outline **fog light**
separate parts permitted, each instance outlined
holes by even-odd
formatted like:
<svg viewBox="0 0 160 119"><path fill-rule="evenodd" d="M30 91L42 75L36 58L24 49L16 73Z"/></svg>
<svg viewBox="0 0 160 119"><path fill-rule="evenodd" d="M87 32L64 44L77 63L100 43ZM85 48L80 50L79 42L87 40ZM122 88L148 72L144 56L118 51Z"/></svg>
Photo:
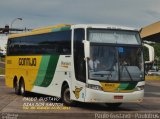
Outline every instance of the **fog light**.
<svg viewBox="0 0 160 119"><path fill-rule="evenodd" d="M140 85L142 86L137 86L137 89L140 90L144 90L144 85Z"/></svg>

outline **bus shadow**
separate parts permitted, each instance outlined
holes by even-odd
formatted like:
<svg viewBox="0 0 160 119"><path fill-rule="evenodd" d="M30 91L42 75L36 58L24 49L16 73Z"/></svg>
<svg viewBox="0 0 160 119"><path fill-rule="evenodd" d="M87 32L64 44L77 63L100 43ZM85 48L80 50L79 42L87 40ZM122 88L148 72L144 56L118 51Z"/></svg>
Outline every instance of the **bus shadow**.
<svg viewBox="0 0 160 119"><path fill-rule="evenodd" d="M101 103L102 104L96 103L88 103L78 102L74 102L74 105L71 106L72 109L72 107L75 108L73 107L84 109L95 111L137 111L136 109L128 108L127 108L122 105L124 105L123 103L120 107L114 108L109 107L105 104ZM36 97L37 99L49 97L53 98L57 98L53 96L51 96L40 94L29 92L26 93L28 94L24 96L30 98L34 98ZM45 102L61 103L62 103L62 101L59 97L59 100L57 101L49 100Z"/></svg>
<svg viewBox="0 0 160 119"><path fill-rule="evenodd" d="M75 107L83 108L86 109L94 111L113 111L111 112L116 111L136 111L138 110L123 107L123 103L121 106L114 108L109 107L105 104L101 103L102 104L96 103L90 103L76 102L77 105Z"/></svg>

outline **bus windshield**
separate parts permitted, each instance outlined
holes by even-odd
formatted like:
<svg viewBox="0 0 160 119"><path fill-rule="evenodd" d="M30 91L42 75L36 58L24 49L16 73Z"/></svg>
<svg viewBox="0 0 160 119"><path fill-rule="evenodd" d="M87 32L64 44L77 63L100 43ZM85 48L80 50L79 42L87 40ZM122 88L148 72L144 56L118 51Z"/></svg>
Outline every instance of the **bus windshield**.
<svg viewBox="0 0 160 119"><path fill-rule="evenodd" d="M95 80L106 81L139 81L144 80L144 72L143 59L143 55L142 48L139 46L135 47L135 45L131 46L123 45L121 44L120 46L116 44L114 46L113 44L111 45L105 44L101 42L102 37L97 40L97 42L98 43L95 43L96 39L95 40L91 39L94 37L90 37L91 35L89 34L89 40L91 41L90 52L90 58L88 61L88 67L89 75L89 79ZM139 39L135 37L133 42L139 44ZM126 41L130 41L130 39L125 39ZM98 42L99 41L100 39L100 42Z"/></svg>

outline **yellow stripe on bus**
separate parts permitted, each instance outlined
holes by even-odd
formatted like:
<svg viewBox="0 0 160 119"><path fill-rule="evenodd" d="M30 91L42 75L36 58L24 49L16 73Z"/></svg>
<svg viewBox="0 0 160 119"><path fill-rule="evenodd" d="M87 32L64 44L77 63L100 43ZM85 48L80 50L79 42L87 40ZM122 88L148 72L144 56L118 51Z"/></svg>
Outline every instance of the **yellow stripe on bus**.
<svg viewBox="0 0 160 119"><path fill-rule="evenodd" d="M120 83L102 83L101 81L101 85L103 89L103 91L114 92L120 85Z"/></svg>

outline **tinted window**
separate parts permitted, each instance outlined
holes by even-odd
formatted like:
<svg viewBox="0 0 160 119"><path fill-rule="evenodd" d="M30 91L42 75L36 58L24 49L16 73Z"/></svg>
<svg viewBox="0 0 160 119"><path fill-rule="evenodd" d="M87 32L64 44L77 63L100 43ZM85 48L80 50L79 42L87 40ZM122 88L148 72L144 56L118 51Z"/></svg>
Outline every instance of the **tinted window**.
<svg viewBox="0 0 160 119"><path fill-rule="evenodd" d="M8 42L8 50L7 54L10 55L26 55L43 54L62 54L66 55L71 54L71 31L62 31L58 32L54 32L43 34L30 36L22 37L11 39Z"/></svg>
<svg viewBox="0 0 160 119"><path fill-rule="evenodd" d="M85 65L84 54L84 44L82 42L84 39L85 34L84 29L75 29L74 32L74 61L75 75L76 79L82 82L86 82L86 70L85 66L87 65Z"/></svg>

